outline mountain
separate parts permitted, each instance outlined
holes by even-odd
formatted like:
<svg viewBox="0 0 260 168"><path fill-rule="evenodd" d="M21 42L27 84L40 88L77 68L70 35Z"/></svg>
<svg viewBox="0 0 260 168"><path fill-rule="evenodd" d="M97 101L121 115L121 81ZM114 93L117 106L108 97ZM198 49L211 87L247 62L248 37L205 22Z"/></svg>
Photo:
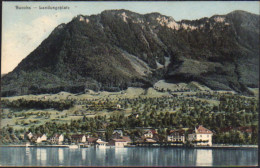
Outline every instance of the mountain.
<svg viewBox="0 0 260 168"><path fill-rule="evenodd" d="M188 20L176 21L171 17L165 16L158 13L151 13L143 15L126 10L105 10L101 14L88 16L79 15L67 24L62 24L56 27L51 34L12 71L2 78L2 96L7 96L27 94L54 93L65 91L76 93L82 92L86 89L116 91L125 89L130 86L147 88L152 86L157 81L163 79L170 83L195 81L215 90L232 90L242 93L250 93L248 87L258 87L259 74L258 70L259 64L259 15L252 14L244 11L235 11L225 15L216 15L209 18L204 18L197 20Z"/></svg>

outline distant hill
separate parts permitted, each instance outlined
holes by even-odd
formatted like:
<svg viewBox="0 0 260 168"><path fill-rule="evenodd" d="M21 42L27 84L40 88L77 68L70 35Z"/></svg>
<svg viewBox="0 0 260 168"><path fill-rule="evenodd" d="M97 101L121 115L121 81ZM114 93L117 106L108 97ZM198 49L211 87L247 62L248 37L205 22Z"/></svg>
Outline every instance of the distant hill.
<svg viewBox="0 0 260 168"><path fill-rule="evenodd" d="M67 24L62 24L56 27L50 35L16 67L13 71L2 77L2 96L7 96L27 94L52 93L63 91L75 93L82 92L86 89L96 90L118 91L132 87L139 87L148 88L158 81L163 80L172 83L181 82L188 83L192 81L198 82L214 90L233 90L242 93L250 93L249 87L258 87L259 75L259 15L252 14L244 11L235 11L225 15L216 15L209 18L204 18L197 20L184 20L177 22L173 18L156 13L152 13L143 15L126 10L108 10L96 15L87 16L79 15Z"/></svg>

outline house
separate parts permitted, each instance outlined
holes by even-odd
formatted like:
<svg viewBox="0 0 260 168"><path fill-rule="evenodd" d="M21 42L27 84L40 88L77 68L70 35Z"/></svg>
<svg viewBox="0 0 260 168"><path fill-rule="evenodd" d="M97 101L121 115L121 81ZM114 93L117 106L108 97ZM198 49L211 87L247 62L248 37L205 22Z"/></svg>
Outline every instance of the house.
<svg viewBox="0 0 260 168"><path fill-rule="evenodd" d="M64 136L61 134L55 134L50 138L50 142L53 144L62 144L64 140Z"/></svg>
<svg viewBox="0 0 260 168"><path fill-rule="evenodd" d="M122 136L121 138L127 142L128 143L132 142L132 141L129 136Z"/></svg>
<svg viewBox="0 0 260 168"><path fill-rule="evenodd" d="M38 135L33 135L33 137L31 139L32 142L37 143L41 143L42 141L41 136L43 135L39 134L36 134Z"/></svg>
<svg viewBox="0 0 260 168"><path fill-rule="evenodd" d="M32 136L30 140L35 143L41 143L45 141L47 141L47 137L46 134L36 134Z"/></svg>
<svg viewBox="0 0 260 168"><path fill-rule="evenodd" d="M174 130L170 131L170 133L167 137L167 141L170 142L181 142L185 143L185 131L183 130Z"/></svg>
<svg viewBox="0 0 260 168"><path fill-rule="evenodd" d="M206 128L201 125L200 125L196 127L195 128L190 135L189 133L188 136L188 140L198 146L212 146L212 140L213 132Z"/></svg>
<svg viewBox="0 0 260 168"><path fill-rule="evenodd" d="M98 139L98 138L89 137L88 139L87 137L87 144L90 145L94 145L95 143Z"/></svg>
<svg viewBox="0 0 260 168"><path fill-rule="evenodd" d="M118 134L119 137L122 137L123 135L123 131L121 130L114 130L113 132L113 136L114 134Z"/></svg>
<svg viewBox="0 0 260 168"><path fill-rule="evenodd" d="M43 141L47 141L47 137L46 134L42 134L44 135L41 135L41 140Z"/></svg>
<svg viewBox="0 0 260 168"><path fill-rule="evenodd" d="M84 134L75 134L71 136L71 138L72 142L77 143L85 143L87 138Z"/></svg>
<svg viewBox="0 0 260 168"><path fill-rule="evenodd" d="M117 109L121 109L121 105L119 104L117 104L116 107Z"/></svg>
<svg viewBox="0 0 260 168"><path fill-rule="evenodd" d="M144 135L145 138L153 138L154 135L158 133L154 130L149 130L145 132Z"/></svg>
<svg viewBox="0 0 260 168"><path fill-rule="evenodd" d="M105 148L108 142L103 141L100 139L98 139L94 142L95 146L96 147L101 148Z"/></svg>
<svg viewBox="0 0 260 168"><path fill-rule="evenodd" d="M26 132L24 137L30 140L33 136L34 135L30 132Z"/></svg>
<svg viewBox="0 0 260 168"><path fill-rule="evenodd" d="M125 147L123 146L127 145L128 142L126 140L122 139L113 139L109 141L108 144L110 146L121 147Z"/></svg>

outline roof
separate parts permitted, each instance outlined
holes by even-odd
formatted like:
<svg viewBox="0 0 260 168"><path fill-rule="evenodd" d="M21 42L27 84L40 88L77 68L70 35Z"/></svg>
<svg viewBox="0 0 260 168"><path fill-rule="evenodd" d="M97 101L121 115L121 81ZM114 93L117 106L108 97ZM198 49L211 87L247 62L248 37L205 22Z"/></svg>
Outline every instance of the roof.
<svg viewBox="0 0 260 168"><path fill-rule="evenodd" d="M98 141L95 143L100 144L107 144L109 142L102 141Z"/></svg>
<svg viewBox="0 0 260 168"><path fill-rule="evenodd" d="M114 130L113 133L114 133L118 132L119 134L119 132L122 133L124 132L121 130Z"/></svg>
<svg viewBox="0 0 260 168"><path fill-rule="evenodd" d="M55 134L51 137L55 138L59 138L62 134Z"/></svg>
<svg viewBox="0 0 260 168"><path fill-rule="evenodd" d="M118 142L126 142L126 140L122 139L113 139L113 141Z"/></svg>
<svg viewBox="0 0 260 168"><path fill-rule="evenodd" d="M196 127L195 128L195 133L198 134L213 134L213 132L206 128L201 125L200 125Z"/></svg>
<svg viewBox="0 0 260 168"><path fill-rule="evenodd" d="M185 133L185 131L180 129L181 130L172 130L170 131L170 135L179 135L183 136Z"/></svg>
<svg viewBox="0 0 260 168"><path fill-rule="evenodd" d="M252 127L246 126L248 127L238 127L238 130L242 132L252 133Z"/></svg>
<svg viewBox="0 0 260 168"><path fill-rule="evenodd" d="M155 140L151 139L147 139L144 141L149 142L157 142Z"/></svg>
<svg viewBox="0 0 260 168"><path fill-rule="evenodd" d="M194 133L194 130L193 129L189 129L188 128L187 133L190 134Z"/></svg>
<svg viewBox="0 0 260 168"><path fill-rule="evenodd" d="M32 139L37 139L42 137L39 135L33 135Z"/></svg>
<svg viewBox="0 0 260 168"><path fill-rule="evenodd" d="M121 138L127 142L131 142L131 140L129 136L124 136Z"/></svg>
<svg viewBox="0 0 260 168"><path fill-rule="evenodd" d="M99 139L97 138L88 138L87 141L92 143L93 142L94 142Z"/></svg>
<svg viewBox="0 0 260 168"><path fill-rule="evenodd" d="M145 132L146 135L149 131L150 132L153 134L157 134L156 130L149 130Z"/></svg>

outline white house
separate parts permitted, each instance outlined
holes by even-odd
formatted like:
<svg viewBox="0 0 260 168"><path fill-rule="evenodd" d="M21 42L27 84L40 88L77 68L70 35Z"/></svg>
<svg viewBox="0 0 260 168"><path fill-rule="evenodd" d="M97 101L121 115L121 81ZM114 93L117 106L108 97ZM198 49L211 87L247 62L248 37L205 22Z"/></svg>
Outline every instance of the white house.
<svg viewBox="0 0 260 168"><path fill-rule="evenodd" d="M31 141L37 143L41 143L42 141L42 135L40 134L35 134L37 135L33 135L33 138L32 136ZM44 138L44 137L43 136L43 138Z"/></svg>
<svg viewBox="0 0 260 168"><path fill-rule="evenodd" d="M108 142L102 141L101 139L97 139L95 142L95 147L101 148L105 148Z"/></svg>
<svg viewBox="0 0 260 168"><path fill-rule="evenodd" d="M46 134L43 134L41 137L41 141L47 141L47 137Z"/></svg>
<svg viewBox="0 0 260 168"><path fill-rule="evenodd" d="M33 134L30 132L26 132L25 134L25 138L26 136L29 140L30 139L33 137Z"/></svg>
<svg viewBox="0 0 260 168"><path fill-rule="evenodd" d="M183 130L175 130L171 131L169 135L167 137L167 141L170 142L181 142L185 143L185 131Z"/></svg>
<svg viewBox="0 0 260 168"><path fill-rule="evenodd" d="M212 140L213 132L206 128L201 125L200 125L196 127L195 128L191 134L188 134L188 140L190 141L198 146L212 146Z"/></svg>
<svg viewBox="0 0 260 168"><path fill-rule="evenodd" d="M64 140L64 136L61 134L54 134L54 136L50 138L50 142L54 144L62 144L62 143Z"/></svg>
<svg viewBox="0 0 260 168"><path fill-rule="evenodd" d="M153 138L154 134L156 134L156 131L154 130L149 130L145 132L144 135L145 138Z"/></svg>
<svg viewBox="0 0 260 168"><path fill-rule="evenodd" d="M119 104L116 105L117 109L121 109L121 105Z"/></svg>
<svg viewBox="0 0 260 168"><path fill-rule="evenodd" d="M124 139L114 139L110 140L108 144L109 146L122 147L126 146L128 142Z"/></svg>

